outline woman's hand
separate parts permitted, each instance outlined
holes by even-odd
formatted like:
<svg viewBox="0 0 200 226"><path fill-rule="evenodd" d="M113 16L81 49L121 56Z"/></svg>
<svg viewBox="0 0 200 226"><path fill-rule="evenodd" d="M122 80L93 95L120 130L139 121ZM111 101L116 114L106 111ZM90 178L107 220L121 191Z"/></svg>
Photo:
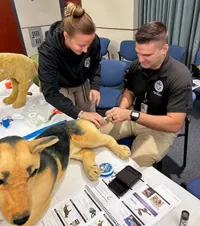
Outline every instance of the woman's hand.
<svg viewBox="0 0 200 226"><path fill-rule="evenodd" d="M81 116L81 119L83 119L93 122L97 128L99 128L105 125L105 121L103 117L97 113L95 112L83 112Z"/></svg>
<svg viewBox="0 0 200 226"><path fill-rule="evenodd" d="M93 102L97 105L99 105L100 101L100 92L96 90L92 89L91 88L89 95L89 100Z"/></svg>

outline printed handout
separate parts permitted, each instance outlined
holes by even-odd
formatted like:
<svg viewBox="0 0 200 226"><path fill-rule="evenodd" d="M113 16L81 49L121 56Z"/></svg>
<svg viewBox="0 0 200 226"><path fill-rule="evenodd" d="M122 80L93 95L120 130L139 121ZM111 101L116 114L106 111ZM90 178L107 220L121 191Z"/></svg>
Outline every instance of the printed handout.
<svg viewBox="0 0 200 226"><path fill-rule="evenodd" d="M110 181L115 178L116 173L120 170L116 170L112 177L99 179L99 180L86 185L84 188L72 196L61 202L55 205L55 207L49 211L37 226L89 226L133 226L154 225L164 217L168 213L180 203L180 200L170 191L163 185L153 188L141 179L122 197L117 197L107 186Z"/></svg>

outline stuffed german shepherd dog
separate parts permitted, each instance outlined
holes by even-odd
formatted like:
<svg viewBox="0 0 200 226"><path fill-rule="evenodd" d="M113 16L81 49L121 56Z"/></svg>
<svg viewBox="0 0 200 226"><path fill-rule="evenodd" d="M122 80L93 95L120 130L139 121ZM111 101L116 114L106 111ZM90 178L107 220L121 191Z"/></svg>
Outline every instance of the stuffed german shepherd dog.
<svg viewBox="0 0 200 226"><path fill-rule="evenodd" d="M84 169L86 173L91 180L96 180L100 175L100 169L95 162L95 153L92 149L96 147L103 146L107 147L118 156L123 159L127 159L131 153L127 146L119 145L111 136L103 134L90 122L85 120L80 119L62 123L52 126L46 130L34 140L29 141L17 136L11 136L0 139L0 210L6 221L13 225L18 225L33 226L38 222L50 204L53 189L59 182L63 176L68 164L70 158L74 158L83 162Z"/></svg>

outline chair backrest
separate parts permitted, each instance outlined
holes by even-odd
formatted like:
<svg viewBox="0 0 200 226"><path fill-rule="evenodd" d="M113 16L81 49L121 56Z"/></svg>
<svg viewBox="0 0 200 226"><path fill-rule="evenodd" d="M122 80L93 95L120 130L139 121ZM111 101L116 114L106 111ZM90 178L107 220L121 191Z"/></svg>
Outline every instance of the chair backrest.
<svg viewBox="0 0 200 226"><path fill-rule="evenodd" d="M47 39L49 31L45 31L45 39Z"/></svg>
<svg viewBox="0 0 200 226"><path fill-rule="evenodd" d="M183 58L187 50L185 47L174 45L169 45L169 49L168 52L169 56L170 56L175 59L181 62L181 61Z"/></svg>
<svg viewBox="0 0 200 226"><path fill-rule="evenodd" d="M196 55L195 61L194 64L196 65L200 65L200 49L199 49Z"/></svg>
<svg viewBox="0 0 200 226"><path fill-rule="evenodd" d="M193 91L192 93L192 97L193 103L196 99L196 95Z"/></svg>
<svg viewBox="0 0 200 226"><path fill-rule="evenodd" d="M124 79L125 67L126 69L126 63L122 61L117 60L113 60L103 59L101 62L101 80L100 82L101 86L112 87L117 86L123 83Z"/></svg>
<svg viewBox="0 0 200 226"><path fill-rule="evenodd" d="M110 42L110 39L106 38L100 37L101 52L102 57L103 56L106 55L108 51L108 47Z"/></svg>
<svg viewBox="0 0 200 226"><path fill-rule="evenodd" d="M121 42L120 45L120 56L127 60L132 61L136 60L137 58L137 54L135 50L135 44L136 42L132 40L125 40Z"/></svg>

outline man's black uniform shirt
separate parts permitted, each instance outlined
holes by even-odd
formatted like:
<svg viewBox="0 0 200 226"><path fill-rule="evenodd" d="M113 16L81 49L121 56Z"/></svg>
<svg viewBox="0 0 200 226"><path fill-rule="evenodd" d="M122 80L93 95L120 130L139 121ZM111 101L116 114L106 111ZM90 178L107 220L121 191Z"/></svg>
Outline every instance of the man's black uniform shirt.
<svg viewBox="0 0 200 226"><path fill-rule="evenodd" d="M183 112L188 113L192 108L192 93L191 78L190 73L187 67L183 64L177 61L169 56L166 57L160 68L155 70L145 69L141 67L138 60L133 62L127 75L127 89L134 92L135 100L134 105L134 109L140 111L141 109L141 103L147 104L148 108L147 113L154 115L165 115L169 112Z"/></svg>

